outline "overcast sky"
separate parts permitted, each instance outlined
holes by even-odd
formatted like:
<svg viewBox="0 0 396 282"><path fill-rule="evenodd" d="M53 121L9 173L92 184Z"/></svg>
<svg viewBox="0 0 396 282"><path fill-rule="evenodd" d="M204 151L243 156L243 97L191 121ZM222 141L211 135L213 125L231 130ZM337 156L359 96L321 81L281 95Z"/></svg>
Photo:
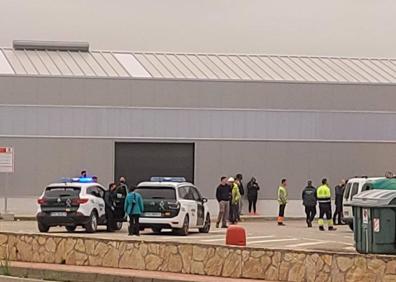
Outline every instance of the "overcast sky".
<svg viewBox="0 0 396 282"><path fill-rule="evenodd" d="M89 41L92 49L147 51L242 53L348 56L396 57L396 0L333 0L329 1L313 0L234 0L207 0L199 1L177 0L0 0L0 46L11 46L13 39L62 40Z"/></svg>

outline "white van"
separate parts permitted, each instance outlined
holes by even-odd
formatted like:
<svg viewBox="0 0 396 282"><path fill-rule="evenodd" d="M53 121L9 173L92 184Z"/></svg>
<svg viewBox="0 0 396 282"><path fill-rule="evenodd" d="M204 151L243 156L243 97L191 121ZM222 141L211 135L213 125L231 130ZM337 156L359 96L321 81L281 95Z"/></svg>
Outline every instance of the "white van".
<svg viewBox="0 0 396 282"><path fill-rule="evenodd" d="M348 180L344 193L343 206L343 220L353 231L353 215L352 208L351 204L353 196L365 190L365 184L368 183L381 179L384 179L384 177L360 177L358 178L352 178Z"/></svg>

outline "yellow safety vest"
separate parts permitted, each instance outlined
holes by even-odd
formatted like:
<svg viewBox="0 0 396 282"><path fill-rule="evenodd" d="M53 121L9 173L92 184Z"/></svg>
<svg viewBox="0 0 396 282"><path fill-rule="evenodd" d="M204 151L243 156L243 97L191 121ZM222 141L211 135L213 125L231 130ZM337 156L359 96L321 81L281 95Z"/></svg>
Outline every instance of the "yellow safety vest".
<svg viewBox="0 0 396 282"><path fill-rule="evenodd" d="M281 185L280 187L279 185L278 192L278 202L280 205L284 205L287 204L288 200L287 197L288 199L288 193L286 189L286 188Z"/></svg>
<svg viewBox="0 0 396 282"><path fill-rule="evenodd" d="M331 201L331 191L328 185L326 184L325 184L318 187L316 192L317 194L317 198L319 203L330 203Z"/></svg>

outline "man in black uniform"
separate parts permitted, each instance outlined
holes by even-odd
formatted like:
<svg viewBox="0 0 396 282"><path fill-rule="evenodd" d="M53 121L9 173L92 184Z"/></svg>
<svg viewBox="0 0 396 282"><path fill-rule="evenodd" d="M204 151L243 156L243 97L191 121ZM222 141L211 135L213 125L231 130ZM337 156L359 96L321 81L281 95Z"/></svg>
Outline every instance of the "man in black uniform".
<svg viewBox="0 0 396 282"><path fill-rule="evenodd" d="M302 193L302 196L303 204L305 208L306 217L306 221L308 228L312 227L312 223L315 217L316 213L317 198L316 197L316 188L312 185L312 181L310 180L309 180L306 187L304 189Z"/></svg>
<svg viewBox="0 0 396 282"><path fill-rule="evenodd" d="M109 190L105 192L104 198L105 204L105 210L107 222L107 231L113 232L116 228L115 215L115 207L114 200L116 196L115 193L116 187L117 187L115 183L111 183L110 185L109 183Z"/></svg>
<svg viewBox="0 0 396 282"><path fill-rule="evenodd" d="M335 203L336 207L335 212L333 216L333 220L334 224L342 225L344 223L342 222L343 216L343 197L345 186L345 180L342 180L340 184L335 187ZM338 216L338 221L336 224L336 220Z"/></svg>

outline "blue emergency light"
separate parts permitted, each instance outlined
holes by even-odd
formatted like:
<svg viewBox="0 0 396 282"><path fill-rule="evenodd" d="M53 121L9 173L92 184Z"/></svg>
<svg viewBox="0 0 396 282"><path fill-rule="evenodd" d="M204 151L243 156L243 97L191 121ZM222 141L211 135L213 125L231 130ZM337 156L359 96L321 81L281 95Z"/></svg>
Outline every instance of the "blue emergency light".
<svg viewBox="0 0 396 282"><path fill-rule="evenodd" d="M71 178L63 177L61 181L63 183L92 183L94 182L92 177Z"/></svg>
<svg viewBox="0 0 396 282"><path fill-rule="evenodd" d="M183 177L165 177L153 176L155 177L151 177L150 180L152 182L186 182L186 179Z"/></svg>

